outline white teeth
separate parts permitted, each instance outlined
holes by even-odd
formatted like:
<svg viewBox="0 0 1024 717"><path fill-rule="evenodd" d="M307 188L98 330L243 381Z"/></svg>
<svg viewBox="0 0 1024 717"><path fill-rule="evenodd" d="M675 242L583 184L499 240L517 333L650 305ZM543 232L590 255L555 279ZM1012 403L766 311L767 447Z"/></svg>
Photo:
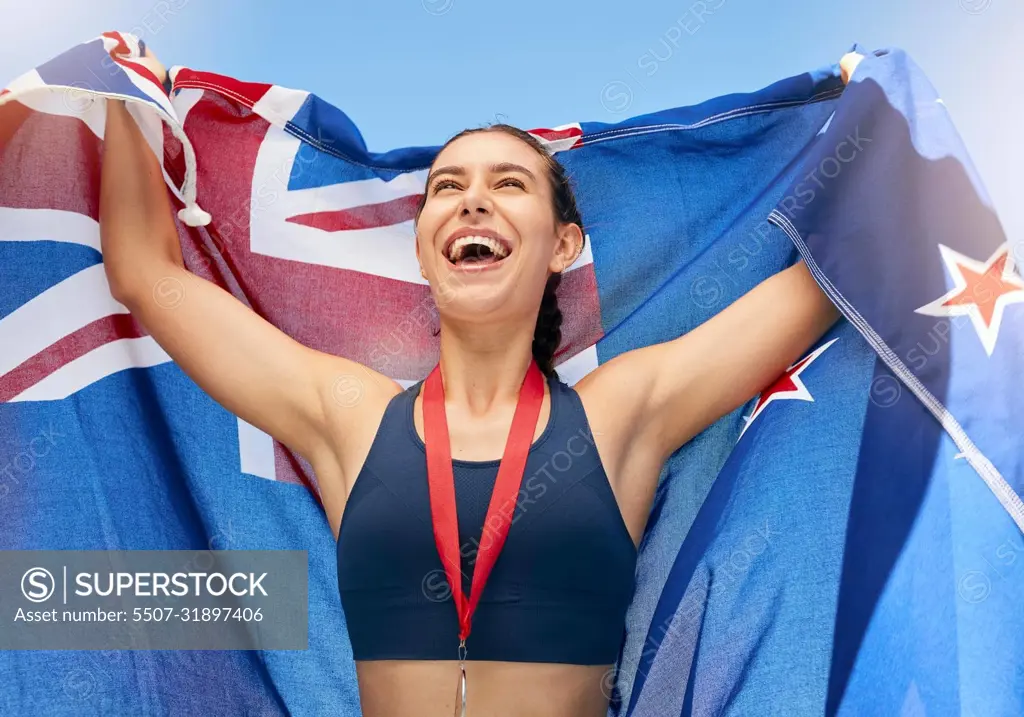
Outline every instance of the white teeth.
<svg viewBox="0 0 1024 717"><path fill-rule="evenodd" d="M473 244L481 244L488 247L491 251L499 260L505 258L508 254L503 244L496 240L489 237L477 236L465 236L457 239L451 244L448 250L448 259L453 263L457 263L462 257L465 251L465 248Z"/></svg>

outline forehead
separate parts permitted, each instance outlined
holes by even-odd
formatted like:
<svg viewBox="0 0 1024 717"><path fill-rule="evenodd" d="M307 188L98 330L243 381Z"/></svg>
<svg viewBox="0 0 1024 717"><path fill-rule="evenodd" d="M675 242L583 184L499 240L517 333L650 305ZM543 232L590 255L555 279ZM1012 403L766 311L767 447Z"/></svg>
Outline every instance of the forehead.
<svg viewBox="0 0 1024 717"><path fill-rule="evenodd" d="M476 133L459 138L443 149L434 160L432 169L446 165L458 165L469 169L482 169L500 162L512 162L521 165L533 171L539 178L546 168L542 159L534 149L521 140L505 133L496 131Z"/></svg>

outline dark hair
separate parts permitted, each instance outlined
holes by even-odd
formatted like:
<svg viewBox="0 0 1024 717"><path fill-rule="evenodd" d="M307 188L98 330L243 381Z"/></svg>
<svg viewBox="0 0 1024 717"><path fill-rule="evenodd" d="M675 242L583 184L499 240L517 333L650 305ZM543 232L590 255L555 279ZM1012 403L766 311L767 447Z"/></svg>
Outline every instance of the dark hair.
<svg viewBox="0 0 1024 717"><path fill-rule="evenodd" d="M441 151L453 142L467 135L485 132L501 132L517 138L533 148L543 160L553 196L553 211L558 222L577 224L583 233L583 224L577 205L575 195L565 168L535 136L511 125L499 123L483 127L463 130L451 138L442 146ZM561 273L554 273L549 278L545 287L537 319L532 347L533 357L541 371L549 377L554 375L554 356L561 342L561 326L563 319L556 293L562 278ZM421 198L415 215L417 223L428 197L426 190Z"/></svg>

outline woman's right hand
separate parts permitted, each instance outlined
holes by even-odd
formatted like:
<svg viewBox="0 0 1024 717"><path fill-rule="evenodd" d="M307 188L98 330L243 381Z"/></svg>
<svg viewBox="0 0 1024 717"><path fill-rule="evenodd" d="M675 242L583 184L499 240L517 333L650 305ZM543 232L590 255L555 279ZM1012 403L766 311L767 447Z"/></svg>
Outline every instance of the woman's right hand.
<svg viewBox="0 0 1024 717"><path fill-rule="evenodd" d="M143 57L139 58L134 58L133 61L144 66L148 69L158 78L161 83L165 83L167 76L167 70L147 45Z"/></svg>

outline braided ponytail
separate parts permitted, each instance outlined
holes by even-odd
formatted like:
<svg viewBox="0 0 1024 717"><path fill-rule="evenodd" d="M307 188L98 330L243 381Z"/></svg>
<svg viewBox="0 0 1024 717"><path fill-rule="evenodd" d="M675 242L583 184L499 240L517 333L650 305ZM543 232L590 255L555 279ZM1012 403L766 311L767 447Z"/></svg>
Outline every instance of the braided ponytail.
<svg viewBox="0 0 1024 717"><path fill-rule="evenodd" d="M442 149L463 136L483 132L503 132L523 141L535 150L543 159L553 193L553 211L557 222L575 224L583 231L583 225L573 189L564 166L552 156L547 147L531 134L508 124L496 124L488 126L464 130L447 141ZM549 277L545 287L537 319L532 347L533 358L544 375L550 377L555 375L554 358L562 339L561 327L563 316L559 306L556 293L562 278L561 273L555 273ZM417 222L426 201L426 192L420 200L416 215ZM584 232L584 246L586 240Z"/></svg>
<svg viewBox="0 0 1024 717"><path fill-rule="evenodd" d="M561 341L561 326L563 318L557 299L556 292L561 282L561 273L555 273L550 276L546 284L538 315L532 347L532 354L539 368L545 376L552 376L554 372L553 359Z"/></svg>

